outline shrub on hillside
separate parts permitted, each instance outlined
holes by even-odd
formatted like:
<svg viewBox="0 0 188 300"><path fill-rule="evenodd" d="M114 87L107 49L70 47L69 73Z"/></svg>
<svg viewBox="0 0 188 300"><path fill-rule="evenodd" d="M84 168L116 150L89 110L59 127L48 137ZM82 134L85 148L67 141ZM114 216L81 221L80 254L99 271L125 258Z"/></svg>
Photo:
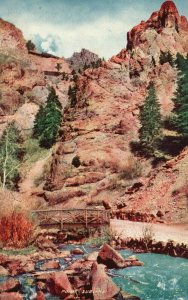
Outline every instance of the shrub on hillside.
<svg viewBox="0 0 188 300"><path fill-rule="evenodd" d="M17 248L22 248L27 246L31 243L33 239L36 226L35 227L34 221L31 220L24 212L14 211L6 215L2 216L1 215L0 224L0 240L4 247L5 246L9 246Z"/></svg>
<svg viewBox="0 0 188 300"><path fill-rule="evenodd" d="M34 51L36 48L35 44L30 40L29 39L26 43L26 48L27 46L28 51Z"/></svg>
<svg viewBox="0 0 188 300"><path fill-rule="evenodd" d="M132 156L130 156L127 160L125 164L121 167L120 178L121 179L128 179L126 180L133 179L138 178L138 177L142 176L142 164Z"/></svg>

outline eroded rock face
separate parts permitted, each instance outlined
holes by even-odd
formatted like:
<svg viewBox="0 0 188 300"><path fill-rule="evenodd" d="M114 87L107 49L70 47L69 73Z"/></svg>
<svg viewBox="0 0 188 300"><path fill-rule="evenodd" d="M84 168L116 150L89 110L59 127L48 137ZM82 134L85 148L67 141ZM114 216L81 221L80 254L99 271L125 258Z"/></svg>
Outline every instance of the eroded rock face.
<svg viewBox="0 0 188 300"><path fill-rule="evenodd" d="M187 179L188 152L186 148L182 153L162 166L151 172L151 174L147 181L145 185L132 195L127 195L122 197L127 204L126 210L132 209L138 211L139 206L139 211L146 212L153 212L155 216L163 220L167 220L171 222L175 223L179 221L187 220L187 196L188 192L187 187Z"/></svg>
<svg viewBox="0 0 188 300"><path fill-rule="evenodd" d="M45 57L38 53L28 53L22 32L12 24L1 19L0 20L0 116L2 116L3 131L10 122L15 122L18 127L24 134L31 135L33 126L33 122L40 105L44 105L45 102L49 93L48 87L53 86L55 88L63 107L67 101L67 93L69 85L69 81L63 81L61 77L62 73L69 74L71 71L67 62L63 58L53 57L49 55ZM56 71L58 63L61 67L61 72Z"/></svg>
<svg viewBox="0 0 188 300"><path fill-rule="evenodd" d="M82 49L81 52L76 52L69 58L65 60L70 64L70 67L77 71L80 69L81 71L87 64L87 66L97 62L98 59L99 61L99 56L94 53L93 53L86 49Z"/></svg>
<svg viewBox="0 0 188 300"><path fill-rule="evenodd" d="M24 38L22 32L12 24L3 20L4 19L0 19L0 46L1 52L8 51L6 52L12 51L12 53L17 54L18 52L17 50L19 50L19 53L20 56L27 53L27 50L25 44Z"/></svg>
<svg viewBox="0 0 188 300"><path fill-rule="evenodd" d="M149 33L151 38L152 38L152 34L155 39L158 37L158 33L163 40L162 36L166 34L166 36L170 34L172 38L174 38L176 32L179 33L182 31L187 31L188 29L188 22L185 16L180 16L176 6L173 1L165 1L162 5L159 11L152 13L151 17L146 21L142 21L139 25L135 26L127 35L128 39L128 45L127 49L131 49L131 50L137 46L139 46L143 43L146 42L146 35L144 38L143 34L147 32L149 38ZM187 47L186 46L185 43L183 46ZM168 30L171 29L173 30Z"/></svg>
<svg viewBox="0 0 188 300"><path fill-rule="evenodd" d="M172 1L166 1L161 7L159 11L152 14L148 21L143 21L128 33L128 42L127 47L100 68L94 70L88 69L77 79L77 100L74 107L67 106L65 110L63 127L64 137L59 143L57 149L53 155L51 170L45 186L45 197L51 204L66 207L83 207L90 205L100 207L105 203L109 203L112 209L119 202L127 204L127 200L133 197L124 193L136 183L142 181L144 186L148 180L141 178L148 174L151 169L144 159L134 160L130 150L130 142L137 139L140 125L138 120L139 110L145 98L147 85L153 80L161 106L161 112L164 116L169 115L173 108L172 98L176 88L177 71L167 62L161 65L160 60L161 52L169 52L173 55L180 53L185 55L188 51L188 23L186 18L179 15L177 8ZM142 206L141 202L144 202L144 213L155 215L151 208L147 209L147 201L144 201L144 193L139 204L136 200L128 202L128 211L134 209L135 213ZM165 200L170 204L171 210L174 205L172 198L169 193ZM79 164L77 168L72 162L79 157ZM134 164L137 170L142 169L140 173L134 172ZM131 178L132 182L124 180L128 177ZM148 197L152 193L151 188ZM154 193L151 199L155 199ZM163 183L161 180L160 187Z"/></svg>

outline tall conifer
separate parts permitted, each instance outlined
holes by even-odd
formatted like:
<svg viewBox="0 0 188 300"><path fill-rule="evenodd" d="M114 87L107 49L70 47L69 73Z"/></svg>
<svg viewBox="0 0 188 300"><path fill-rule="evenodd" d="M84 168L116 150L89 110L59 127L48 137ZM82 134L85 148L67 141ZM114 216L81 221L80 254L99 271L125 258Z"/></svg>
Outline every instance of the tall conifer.
<svg viewBox="0 0 188 300"><path fill-rule="evenodd" d="M61 110L62 108L61 103L60 103L55 91L54 88L51 88L47 100L45 107L41 106L36 116L34 124L34 128L33 135L39 139L40 145L44 147L49 148L55 143L58 133L62 118Z"/></svg>
<svg viewBox="0 0 188 300"><path fill-rule="evenodd" d="M140 143L143 148L147 154L152 154L155 152L161 133L161 122L160 105L156 95L155 89L153 85L154 84L150 84L146 98L144 103L140 110L140 113L139 118L141 123L141 127L139 131L139 135Z"/></svg>

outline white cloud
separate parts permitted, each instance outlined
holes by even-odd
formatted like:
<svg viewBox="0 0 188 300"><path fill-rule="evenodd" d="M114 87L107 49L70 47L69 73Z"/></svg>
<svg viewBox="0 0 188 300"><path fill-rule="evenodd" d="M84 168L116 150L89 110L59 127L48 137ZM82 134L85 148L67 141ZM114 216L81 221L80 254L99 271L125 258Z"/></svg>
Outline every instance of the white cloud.
<svg viewBox="0 0 188 300"><path fill-rule="evenodd" d="M12 22L22 30L26 39L33 39L37 34L42 38L41 45L44 51L50 51L50 52L60 56L69 57L76 51L80 51L83 47L98 54L102 57L109 58L113 55L117 54L121 49L126 47L126 33L135 25L140 21L140 15L147 17L146 12L142 12L138 9L136 12L133 7L129 7L126 11L122 11L117 18L117 16L103 16L93 22L90 22L74 25L69 22L64 24L62 19L62 24L47 23L42 20L37 19L36 16L30 15L20 15L20 18L12 17ZM54 52L52 48L52 44L55 41L57 48Z"/></svg>

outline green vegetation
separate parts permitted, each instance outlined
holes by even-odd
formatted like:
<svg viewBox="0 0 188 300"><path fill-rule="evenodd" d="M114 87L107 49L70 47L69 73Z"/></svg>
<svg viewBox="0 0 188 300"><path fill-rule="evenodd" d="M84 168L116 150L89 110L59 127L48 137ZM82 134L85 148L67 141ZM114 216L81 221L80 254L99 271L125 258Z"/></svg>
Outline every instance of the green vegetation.
<svg viewBox="0 0 188 300"><path fill-rule="evenodd" d="M187 138L188 136L188 59L178 54L177 57L176 63L179 71L177 85L178 85L177 90L175 94L174 101L175 105L174 112L176 115L175 125L177 129L177 130L183 137Z"/></svg>
<svg viewBox="0 0 188 300"><path fill-rule="evenodd" d="M140 114L139 117L141 123L141 127L139 131L139 136L140 144L144 152L149 155L153 155L157 149L158 144L161 136L161 120L160 107L153 84L150 84L148 91L148 94L143 105L140 110Z"/></svg>
<svg viewBox="0 0 188 300"><path fill-rule="evenodd" d="M38 139L30 138L25 141L23 145L24 151L25 153L21 169L21 172L23 176L28 172L32 165L40 159L45 158L49 153L49 149L42 148L39 144L39 140Z"/></svg>
<svg viewBox="0 0 188 300"><path fill-rule="evenodd" d="M93 245L97 247L100 247L106 243L109 243L114 240L115 233L113 233L111 229L107 228L102 228L96 237L90 237L87 241L88 243Z"/></svg>
<svg viewBox="0 0 188 300"><path fill-rule="evenodd" d="M27 46L28 51L32 51L36 49L36 47L34 43L30 40L29 39L26 43L26 48Z"/></svg>
<svg viewBox="0 0 188 300"><path fill-rule="evenodd" d="M21 140L21 138L19 132L15 126L13 125L15 124L10 124L5 130L3 134L2 138L0 142L0 179L2 187L5 188L6 186L12 189L16 187L16 183L18 182L19 178L19 172L18 170L21 163L22 157L22 151L20 146Z"/></svg>
<svg viewBox="0 0 188 300"><path fill-rule="evenodd" d="M94 61L92 62L87 64L86 62L83 68L83 70L85 70L89 68L96 69L100 67L103 60L104 61L104 59L102 60L103 59L101 59L96 60L98 61Z"/></svg>
<svg viewBox="0 0 188 300"><path fill-rule="evenodd" d="M160 64L164 65L163 64L168 62L173 68L174 66L174 60L172 54L168 51L169 52L165 52L161 51L160 58Z"/></svg>
<svg viewBox="0 0 188 300"><path fill-rule="evenodd" d="M7 256L16 255L28 255L34 253L36 250L37 249L33 246L28 246L30 247L19 249L14 249L8 250L0 249L0 254L9 255Z"/></svg>
<svg viewBox="0 0 188 300"><path fill-rule="evenodd" d="M4 64L14 62L17 60L12 56L3 54L0 54L0 64Z"/></svg>
<svg viewBox="0 0 188 300"><path fill-rule="evenodd" d="M59 73L62 68L62 64L61 63L57 63L56 68Z"/></svg>
<svg viewBox="0 0 188 300"><path fill-rule="evenodd" d="M45 148L50 148L55 142L57 138L62 119L62 115L61 111L62 107L54 88L51 88L48 96L47 101L45 106L41 106L36 116L34 124L33 136L39 139L39 145Z"/></svg>
<svg viewBox="0 0 188 300"><path fill-rule="evenodd" d="M75 107L77 102L76 94L77 92L77 86L75 85L76 86L71 87L73 86L69 86L68 94L70 102L70 106L73 107Z"/></svg>

